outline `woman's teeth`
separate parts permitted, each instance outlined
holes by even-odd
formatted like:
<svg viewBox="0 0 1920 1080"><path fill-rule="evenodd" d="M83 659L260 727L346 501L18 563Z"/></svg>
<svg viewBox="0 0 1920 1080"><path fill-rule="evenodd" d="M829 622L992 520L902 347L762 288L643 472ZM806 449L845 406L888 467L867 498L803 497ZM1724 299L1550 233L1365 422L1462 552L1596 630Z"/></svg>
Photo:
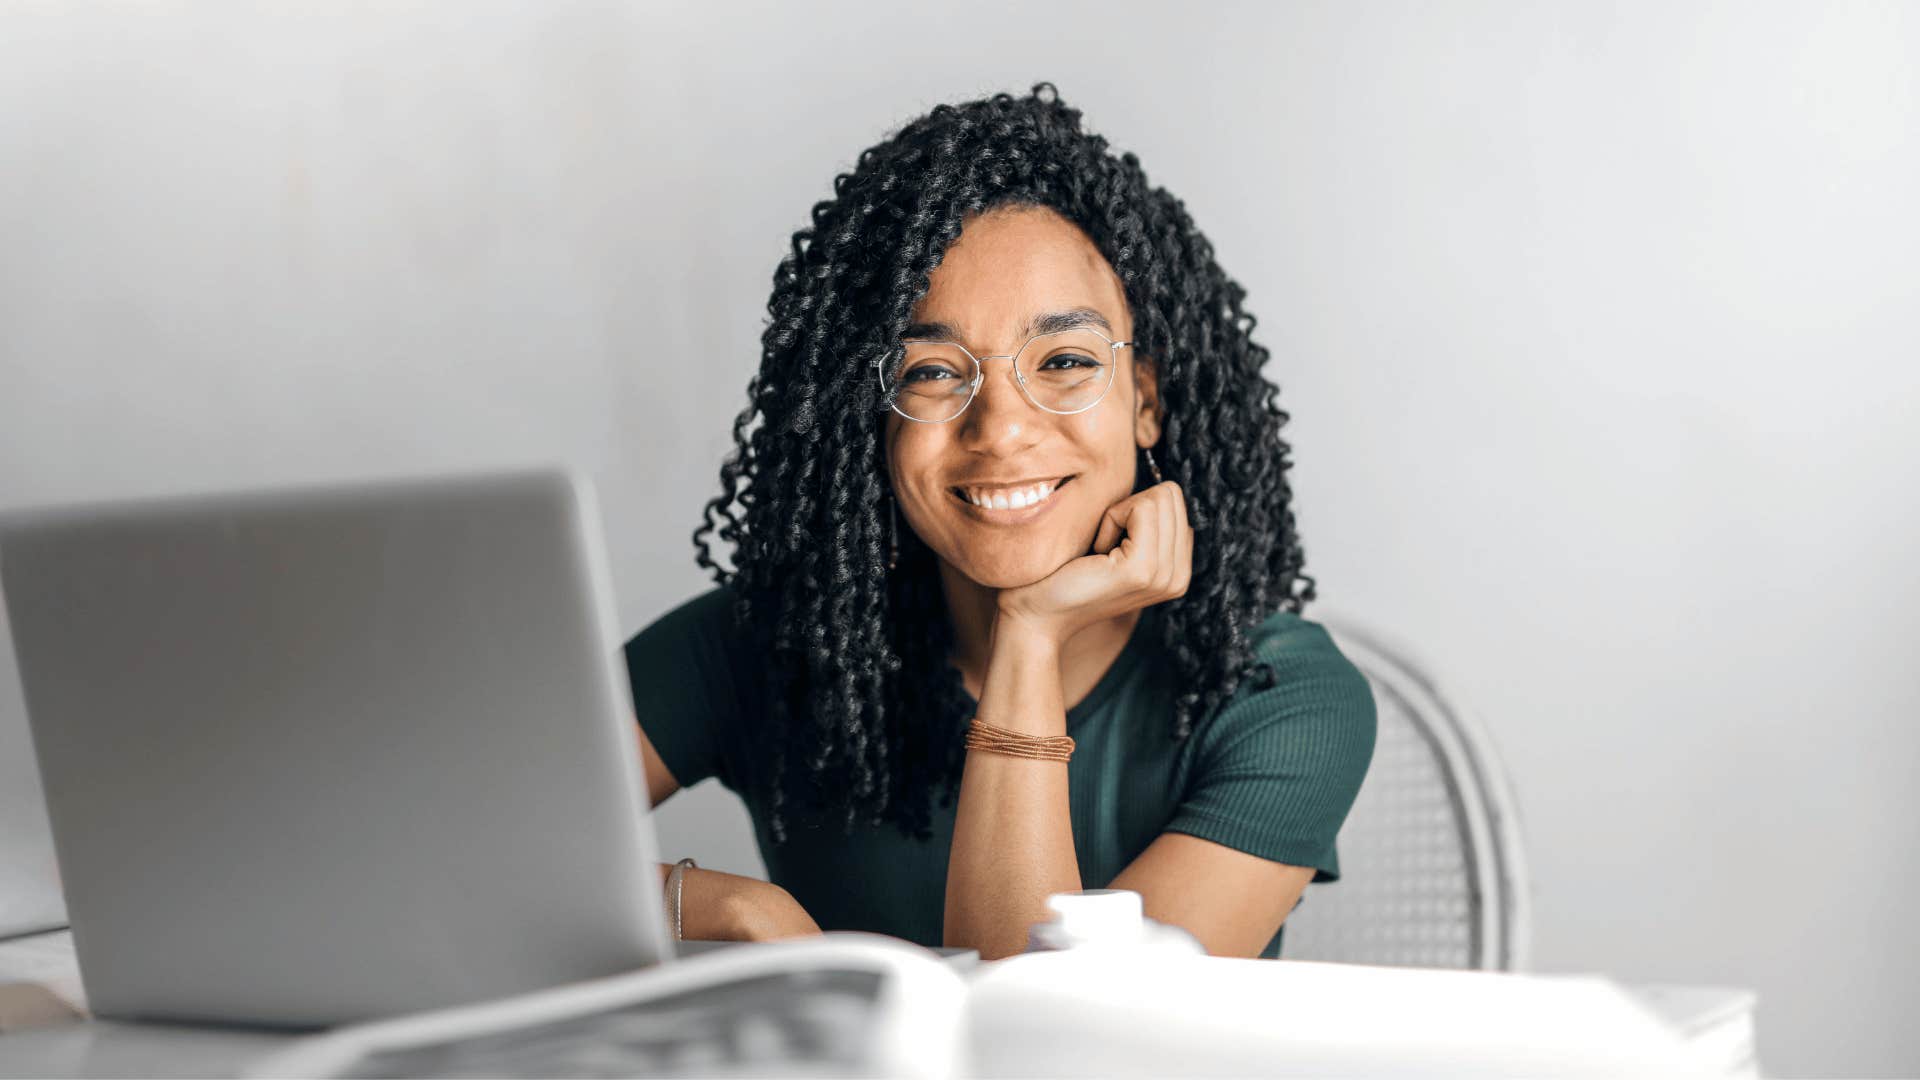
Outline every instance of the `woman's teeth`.
<svg viewBox="0 0 1920 1080"><path fill-rule="evenodd" d="M1046 500L1060 486L1058 481L1033 485L1027 488L1007 490L960 489L968 501L983 508L1006 509L1020 509Z"/></svg>

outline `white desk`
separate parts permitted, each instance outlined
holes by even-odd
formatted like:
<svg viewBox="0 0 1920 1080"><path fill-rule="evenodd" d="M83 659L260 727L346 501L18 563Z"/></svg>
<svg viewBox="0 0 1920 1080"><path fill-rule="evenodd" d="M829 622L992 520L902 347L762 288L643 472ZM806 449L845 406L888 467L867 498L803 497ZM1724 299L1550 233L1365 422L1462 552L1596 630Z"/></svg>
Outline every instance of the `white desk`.
<svg viewBox="0 0 1920 1080"><path fill-rule="evenodd" d="M85 1002L68 934L61 932L0 943L0 1077L230 1076L241 1072L249 1062L286 1044L287 1037L250 1031L90 1020L76 1010ZM1675 1029L1725 1076L1759 1077L1754 1050L1754 993L1745 990L1665 985L1622 986L1633 998Z"/></svg>

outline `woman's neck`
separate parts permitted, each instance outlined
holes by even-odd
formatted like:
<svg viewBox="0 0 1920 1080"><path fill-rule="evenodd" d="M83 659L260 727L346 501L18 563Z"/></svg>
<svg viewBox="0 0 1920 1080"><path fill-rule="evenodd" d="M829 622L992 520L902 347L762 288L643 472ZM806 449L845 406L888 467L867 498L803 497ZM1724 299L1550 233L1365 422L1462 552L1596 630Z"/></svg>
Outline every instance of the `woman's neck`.
<svg viewBox="0 0 1920 1080"><path fill-rule="evenodd" d="M966 689L977 700L980 696L992 648L992 636L997 614L998 589L981 586L944 562L937 562L941 583L954 633L953 662L961 672ZM1111 667L1125 647L1143 613L1139 609L1085 627L1062 645L1060 663L1063 700L1069 709L1083 700Z"/></svg>

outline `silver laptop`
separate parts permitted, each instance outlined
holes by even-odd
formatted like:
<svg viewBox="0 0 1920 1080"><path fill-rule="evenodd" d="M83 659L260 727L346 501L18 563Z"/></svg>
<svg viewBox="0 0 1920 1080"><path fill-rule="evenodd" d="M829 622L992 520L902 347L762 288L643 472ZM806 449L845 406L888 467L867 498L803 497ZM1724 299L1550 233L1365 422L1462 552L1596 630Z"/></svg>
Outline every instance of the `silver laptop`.
<svg viewBox="0 0 1920 1080"><path fill-rule="evenodd" d="M549 471L148 502L0 516L0 573L82 976L98 1015L319 1026L456 1004L635 969L669 957L653 842L596 512L585 482Z"/></svg>

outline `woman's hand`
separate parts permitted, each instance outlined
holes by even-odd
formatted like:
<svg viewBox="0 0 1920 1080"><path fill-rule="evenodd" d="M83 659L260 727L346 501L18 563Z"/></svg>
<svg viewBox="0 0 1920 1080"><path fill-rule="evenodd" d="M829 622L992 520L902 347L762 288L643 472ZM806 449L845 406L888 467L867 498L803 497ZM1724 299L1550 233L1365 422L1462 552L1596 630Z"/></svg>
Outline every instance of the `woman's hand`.
<svg viewBox="0 0 1920 1080"><path fill-rule="evenodd" d="M1070 561L1039 582L998 593L999 620L1019 622L1023 629L1062 645L1081 629L1094 623L1184 595L1190 583L1193 537L1181 488L1174 481L1163 481L1116 503L1103 516L1090 554Z"/></svg>
<svg viewBox="0 0 1920 1080"><path fill-rule="evenodd" d="M687 940L762 941L821 933L814 920L783 887L753 878L713 870L689 869L682 879L681 936Z"/></svg>

